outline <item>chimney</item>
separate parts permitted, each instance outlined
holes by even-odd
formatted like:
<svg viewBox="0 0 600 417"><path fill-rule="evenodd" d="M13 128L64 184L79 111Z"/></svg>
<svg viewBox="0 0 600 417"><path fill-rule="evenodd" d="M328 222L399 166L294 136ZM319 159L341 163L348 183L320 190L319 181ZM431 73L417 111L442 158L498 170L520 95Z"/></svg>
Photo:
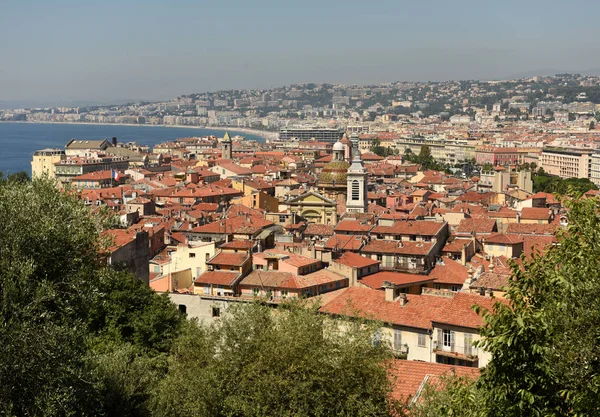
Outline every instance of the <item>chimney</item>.
<svg viewBox="0 0 600 417"><path fill-rule="evenodd" d="M112 137L112 146L116 147L117 145L117 137Z"/></svg>
<svg viewBox="0 0 600 417"><path fill-rule="evenodd" d="M467 245L465 244L463 244L461 251L461 264L462 266L466 266L467 258L467 249L466 251Z"/></svg>
<svg viewBox="0 0 600 417"><path fill-rule="evenodd" d="M388 301L393 302L395 298L395 285L388 281L383 281L382 285L385 290L385 300Z"/></svg>
<svg viewBox="0 0 600 417"><path fill-rule="evenodd" d="M407 298L407 294L405 293L400 293L398 299L398 303L399 301L400 306L404 306L406 305L408 301Z"/></svg>

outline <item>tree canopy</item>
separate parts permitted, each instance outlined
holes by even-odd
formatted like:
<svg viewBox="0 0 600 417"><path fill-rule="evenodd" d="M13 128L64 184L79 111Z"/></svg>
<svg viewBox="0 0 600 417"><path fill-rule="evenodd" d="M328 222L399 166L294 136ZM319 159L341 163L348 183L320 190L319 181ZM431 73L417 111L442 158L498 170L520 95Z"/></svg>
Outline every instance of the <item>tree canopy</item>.
<svg viewBox="0 0 600 417"><path fill-rule="evenodd" d="M555 176L546 174L541 167L537 173L532 176L533 188L534 193L541 192L555 193L561 195L566 195L575 196L583 194L588 191L599 189L596 185L587 178L571 178L565 179Z"/></svg>
<svg viewBox="0 0 600 417"><path fill-rule="evenodd" d="M186 320L166 296L156 294L144 283L125 272L115 270L103 264L97 252L105 245L100 238L104 220L95 216L72 194L56 190L53 183L45 178L31 181L0 181L0 312L3 324L0 329L0 414L10 416L199 416L343 415L362 416L383 416L401 408L390 399L392 384L386 368L392 353L385 345L373 343L375 325L367 322L344 322L343 331L336 319L317 313L317 304L289 304L277 309L258 304L235 306L214 326Z"/></svg>
<svg viewBox="0 0 600 417"><path fill-rule="evenodd" d="M292 302L275 315L271 307L258 304L231 307L218 325L211 327L198 326L192 323L177 342L169 362L167 377L159 384L155 407L159 415L178 416L194 415L199 416L318 416L341 415L364 416L385 416L399 407L390 400L392 382L388 376L386 363L393 356L385 345L373 343L375 327L364 322L346 323L342 331L338 321L316 313L316 307Z"/></svg>

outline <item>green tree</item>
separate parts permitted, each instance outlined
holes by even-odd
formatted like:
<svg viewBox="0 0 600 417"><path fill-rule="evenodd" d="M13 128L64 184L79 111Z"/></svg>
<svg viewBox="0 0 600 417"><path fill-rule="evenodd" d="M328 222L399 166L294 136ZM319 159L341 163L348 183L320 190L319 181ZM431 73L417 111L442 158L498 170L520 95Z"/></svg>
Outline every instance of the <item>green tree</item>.
<svg viewBox="0 0 600 417"><path fill-rule="evenodd" d="M387 416L396 405L390 401L391 384L386 365L391 358L389 348L373 343L374 327L363 322L346 322L343 332L337 320L318 314L313 307L293 303L282 312L274 314L272 308L258 304L230 308L217 326L209 328L191 323L187 331L180 338L169 361L169 373L159 385L154 414L162 416L242 416L318 416L341 415L364 416Z"/></svg>
<svg viewBox="0 0 600 417"><path fill-rule="evenodd" d="M592 120L589 125L589 130L594 130L595 128L595 122Z"/></svg>
<svg viewBox="0 0 600 417"><path fill-rule="evenodd" d="M29 175L24 171L19 171L15 173L9 175L4 179L4 175L0 170L0 181L5 180L7 181L22 182L26 182L30 180Z"/></svg>
<svg viewBox="0 0 600 417"><path fill-rule="evenodd" d="M28 416L103 415L126 399L133 414L121 412L116 415L143 415L144 402L156 381L140 386L141 375L159 375L161 355L165 356L183 320L174 306L152 292L134 277L103 266L97 253L103 246L99 236L104 219L91 216L89 209L72 194L58 191L48 179L37 179L29 182L9 180L0 183L0 313L3 324L0 329L0 415ZM128 385L114 383L115 369L126 369L129 373L120 376Z"/></svg>

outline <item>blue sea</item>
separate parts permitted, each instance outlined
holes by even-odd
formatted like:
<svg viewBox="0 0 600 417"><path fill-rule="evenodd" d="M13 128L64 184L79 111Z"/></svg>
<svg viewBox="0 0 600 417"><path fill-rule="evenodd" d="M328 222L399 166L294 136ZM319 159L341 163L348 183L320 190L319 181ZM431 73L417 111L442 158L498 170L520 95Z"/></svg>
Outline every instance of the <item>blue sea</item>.
<svg viewBox="0 0 600 417"><path fill-rule="evenodd" d="M119 142L136 142L140 144L152 146L159 143L187 137L200 137L210 135L222 137L225 131L196 128L182 128L155 126L138 126L79 124L35 123L0 123L0 170L6 174L24 171L31 175L31 161L34 151L45 148L63 148L71 138L90 140L117 137ZM251 134L230 130L232 136L238 134L248 139L264 142L262 137Z"/></svg>

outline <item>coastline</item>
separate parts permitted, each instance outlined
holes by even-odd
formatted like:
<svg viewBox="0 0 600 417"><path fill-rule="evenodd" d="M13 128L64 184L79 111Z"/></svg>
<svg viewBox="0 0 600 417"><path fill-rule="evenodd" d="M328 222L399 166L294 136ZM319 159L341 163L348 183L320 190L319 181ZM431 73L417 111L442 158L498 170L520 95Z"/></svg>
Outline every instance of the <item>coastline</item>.
<svg viewBox="0 0 600 417"><path fill-rule="evenodd" d="M250 134L261 137L267 141L277 138L277 133L247 128L228 127L218 126L197 126L175 125L153 124L142 124L120 123L106 123L84 122L57 122L45 121L41 122L33 121L0 121L0 123L32 124L53 124L76 125L87 125L110 126L150 127L178 128L193 129L197 129L223 131L228 131L234 135L237 133L243 133Z"/></svg>

